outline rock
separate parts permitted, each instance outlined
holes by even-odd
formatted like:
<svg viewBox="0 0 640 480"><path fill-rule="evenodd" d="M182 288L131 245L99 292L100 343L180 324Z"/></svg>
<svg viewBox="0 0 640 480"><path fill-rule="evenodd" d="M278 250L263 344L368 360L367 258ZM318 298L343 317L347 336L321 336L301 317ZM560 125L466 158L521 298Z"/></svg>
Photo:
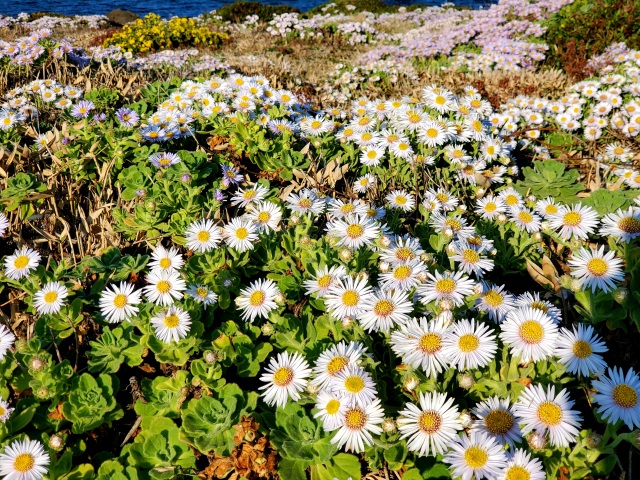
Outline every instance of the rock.
<svg viewBox="0 0 640 480"><path fill-rule="evenodd" d="M120 9L111 10L107 15L108 20L113 24L121 26L132 22L140 18L139 14L126 10Z"/></svg>

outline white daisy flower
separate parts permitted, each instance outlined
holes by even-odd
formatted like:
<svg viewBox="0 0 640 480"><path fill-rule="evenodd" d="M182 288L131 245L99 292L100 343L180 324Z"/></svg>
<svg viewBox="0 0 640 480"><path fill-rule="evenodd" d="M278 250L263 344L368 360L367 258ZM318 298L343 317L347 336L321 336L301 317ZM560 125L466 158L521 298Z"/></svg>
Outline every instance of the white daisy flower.
<svg viewBox="0 0 640 480"><path fill-rule="evenodd" d="M306 360L300 354L296 353L290 354L286 352L278 353L276 358L272 357L264 373L259 379L267 384L258 388L265 391L260 395L264 398L265 403L270 406L284 407L290 398L294 401L300 400L300 394L306 387L308 382L307 378L311 375L311 370Z"/></svg>
<svg viewBox="0 0 640 480"><path fill-rule="evenodd" d="M494 264L493 260L481 256L482 252L480 248L470 245L466 242L455 242L453 246L455 254L450 257L453 261L459 263L458 268L462 271L468 274L474 273L477 278L482 278L485 272L493 270Z"/></svg>
<svg viewBox="0 0 640 480"><path fill-rule="evenodd" d="M362 149L360 157L360 161L363 165L371 167L379 165L381 161L384 156L385 152L384 148L380 147L376 145L367 145Z"/></svg>
<svg viewBox="0 0 640 480"><path fill-rule="evenodd" d="M607 214L602 220L602 225L599 231L599 235L603 237L610 236L614 238L619 239L627 243L640 236L640 208L629 207L626 211L620 209L614 213Z"/></svg>
<svg viewBox="0 0 640 480"><path fill-rule="evenodd" d="M371 189L376 183L376 177L369 173L358 178L355 182L353 186L353 190L357 193L365 193Z"/></svg>
<svg viewBox="0 0 640 480"><path fill-rule="evenodd" d="M164 248L162 245L157 245L151 256L152 260L148 265L152 270L178 270L184 265L184 261L177 248L173 247L169 249Z"/></svg>
<svg viewBox="0 0 640 480"><path fill-rule="evenodd" d="M336 375L342 372L349 366L358 366L361 358L366 349L360 342L351 342L348 344L342 340L341 342L328 348L322 352L316 361L313 370L314 375L313 384L318 386L321 389L325 389Z"/></svg>
<svg viewBox="0 0 640 480"><path fill-rule="evenodd" d="M236 299L236 304L242 311L242 319L251 323L257 318L268 318L269 313L273 310L277 308L276 296L281 292L275 282L269 279L260 279L253 282L247 287L241 290L240 294Z"/></svg>
<svg viewBox="0 0 640 480"><path fill-rule="evenodd" d="M627 425L629 429L640 428L640 379L631 367L625 375L621 368L614 367L608 369L607 374L592 382L592 387L598 391L594 396L594 403L599 405L596 411L602 415L603 419L612 424L621 420Z"/></svg>
<svg viewBox="0 0 640 480"><path fill-rule="evenodd" d="M360 323L366 332L377 331L387 332L396 326L403 324L410 319L409 315L413 310L413 304L406 293L400 290L375 290L363 303L363 312L359 318Z"/></svg>
<svg viewBox="0 0 640 480"><path fill-rule="evenodd" d="M444 454L457 437L459 432L462 428L459 418L460 413L452 398L448 398L445 394L436 392L428 393L419 392L419 405L407 403L404 410L400 411L397 421L398 429L401 435L400 439L407 439L407 450L414 452L419 456L434 456Z"/></svg>
<svg viewBox="0 0 640 480"><path fill-rule="evenodd" d="M471 432L483 432L495 438L499 444L503 445L506 443L512 448L523 439L519 427L512 410L511 404L509 399L501 399L497 396L493 396L475 406L472 412L477 418L473 423L471 428Z"/></svg>
<svg viewBox="0 0 640 480"><path fill-rule="evenodd" d="M580 323L572 331L562 328L560 333L555 351L555 356L559 358L559 362L565 366L568 372L588 377L593 374L599 374L604 371L607 365L600 354L608 351L606 345L595 332L594 327Z"/></svg>
<svg viewBox="0 0 640 480"><path fill-rule="evenodd" d="M11 414L14 410L14 408L9 407L8 401L3 400L1 396L0 398L0 423L6 423L6 421L10 419Z"/></svg>
<svg viewBox="0 0 640 480"><path fill-rule="evenodd" d="M250 221L239 218L233 218L224 228L224 235L226 244L230 247L239 252L244 252L253 249L255 243L258 239L257 228L256 224Z"/></svg>
<svg viewBox="0 0 640 480"><path fill-rule="evenodd" d="M277 205L271 202L263 201L249 205L246 217L256 225L259 233L266 233L276 230L282 218L282 209Z"/></svg>
<svg viewBox="0 0 640 480"><path fill-rule="evenodd" d="M519 356L523 362L533 361L535 362L546 359L554 354L558 335L558 327L549 316L539 310L528 308L519 308L509 311L507 318L501 325L500 339L510 347L510 353L515 356Z"/></svg>
<svg viewBox="0 0 640 480"><path fill-rule="evenodd" d="M480 368L490 363L493 359L497 350L497 345L495 335L487 324L478 322L474 319L470 320L463 319L455 322L444 339L443 346L443 353L455 367L460 370Z"/></svg>
<svg viewBox="0 0 640 480"><path fill-rule="evenodd" d="M300 214L320 214L324 212L326 206L326 202L318 197L316 193L308 189L304 189L297 194L290 193L286 200L287 206L292 212Z"/></svg>
<svg viewBox="0 0 640 480"><path fill-rule="evenodd" d="M0 324L0 362L5 358L6 354L13 345L16 338L14 334L5 326L2 324Z"/></svg>
<svg viewBox="0 0 640 480"><path fill-rule="evenodd" d="M381 273L379 277L380 286L385 289L392 290L408 291L421 284L420 279L425 278L427 274L427 270L423 262L417 258L413 258L403 263L394 263L388 272Z"/></svg>
<svg viewBox="0 0 640 480"><path fill-rule="evenodd" d="M511 455L508 455L506 464L497 478L497 480L544 480L547 478L544 466L540 460L536 458L531 458L531 453L517 447Z"/></svg>
<svg viewBox="0 0 640 480"><path fill-rule="evenodd" d="M441 273L437 271L433 275L429 273L427 274L429 278L425 284L419 286L418 290L421 296L421 301L425 304L435 301L439 302L444 299L450 300L456 307L461 305L465 302L465 297L473 294L476 283L465 275L460 271L453 273Z"/></svg>
<svg viewBox="0 0 640 480"><path fill-rule="evenodd" d="M333 431L341 427L343 413L348 407L348 401L346 398L331 392L325 391L320 391L318 394L315 407L318 411L318 412L314 414L314 418L320 418L323 424L323 429L328 432Z"/></svg>
<svg viewBox="0 0 640 480"><path fill-rule="evenodd" d="M29 273L37 267L41 259L40 253L28 247L24 247L17 250L11 255L5 258L5 275L14 280L19 280L29 275Z"/></svg>
<svg viewBox="0 0 640 480"><path fill-rule="evenodd" d="M364 216L366 213L368 208L366 204L358 199L349 201L345 201L338 199L329 198L326 199L329 206L328 214L331 220L338 218L344 218L353 215L357 215Z"/></svg>
<svg viewBox="0 0 640 480"><path fill-rule="evenodd" d="M502 213L504 213L506 209L504 202L499 198L495 197L492 195L487 195L487 196L477 200L475 212L483 218L488 220L492 220Z"/></svg>
<svg viewBox="0 0 640 480"><path fill-rule="evenodd" d="M515 308L515 297L504 289L505 285L499 286L489 283L483 283L483 293L477 301L475 307L478 311L487 312L490 319L497 323L502 323L509 311Z"/></svg>
<svg viewBox="0 0 640 480"><path fill-rule="evenodd" d="M525 292L517 297L515 301L515 308L532 308L540 311L549 316L554 323L557 324L561 322L562 318L562 314L561 310L549 301L541 299L539 292Z"/></svg>
<svg viewBox="0 0 640 480"><path fill-rule="evenodd" d="M542 385L529 385L519 397L514 406L514 412L522 426L522 434L525 435L534 430L541 435L548 432L550 444L555 447L568 447L570 443L574 442L579 434L581 425L581 417L578 411L572 409L574 402L570 400L566 389L561 390L556 396L554 385L547 386L546 392Z"/></svg>
<svg viewBox="0 0 640 480"><path fill-rule="evenodd" d="M189 313L178 307L171 305L169 309L158 314L150 319L150 323L154 329L155 334L162 342L167 343L178 342L182 339L186 338L190 330L191 320Z"/></svg>
<svg viewBox="0 0 640 480"><path fill-rule="evenodd" d="M54 314L59 312L62 307L64 301L68 295L68 291L66 286L59 282L48 282L42 289L35 293L33 298L36 311L40 314Z"/></svg>
<svg viewBox="0 0 640 480"><path fill-rule="evenodd" d="M534 233L539 231L541 226L541 220L539 216L523 206L518 208L514 208L510 213L510 219L521 229L525 230L529 233Z"/></svg>
<svg viewBox="0 0 640 480"><path fill-rule="evenodd" d="M416 369L421 368L428 377L435 377L449 366L449 359L443 352L444 339L449 331L449 327L444 319L439 318L432 320L423 317L419 319L411 319L391 334L390 344L393 351L402 358L402 362Z"/></svg>
<svg viewBox="0 0 640 480"><path fill-rule="evenodd" d="M375 384L369 373L361 367L350 364L330 378L328 385L329 390L347 398L350 405L359 405L363 406L368 404L375 399L377 393Z"/></svg>
<svg viewBox="0 0 640 480"><path fill-rule="evenodd" d="M4 237L6 232L8 229L10 224L7 218L4 214L0 212L0 237Z"/></svg>
<svg viewBox="0 0 640 480"><path fill-rule="evenodd" d="M573 237L583 240L587 240L588 234L593 233L598 224L598 215L596 211L590 207L580 204L576 204L571 206L561 206L557 214L550 217L550 225L554 230L558 231L563 240L568 240Z"/></svg>
<svg viewBox="0 0 640 480"><path fill-rule="evenodd" d="M312 278L303 282L307 295L311 295L316 292L318 298L321 298L325 296L329 290L331 286L337 283L338 279L346 276L347 272L343 265L335 266L330 268L326 266L320 267Z"/></svg>
<svg viewBox="0 0 640 480"><path fill-rule="evenodd" d="M560 206L555 203L555 199L551 197L547 197L546 199L540 200L536 202L535 210L539 213L545 218L550 218L555 215L558 214Z"/></svg>
<svg viewBox="0 0 640 480"><path fill-rule="evenodd" d="M620 282L624 280L623 263L621 259L617 258L614 251L604 252L604 246L600 246L597 250L592 247L588 250L583 247L576 253L574 252L568 263L571 268L571 275L576 278L582 287L590 290L595 293L596 288L608 293L616 288L616 282Z"/></svg>
<svg viewBox="0 0 640 480"><path fill-rule="evenodd" d="M134 291L135 286L126 282L121 282L119 287L115 285L111 285L112 291L107 287L102 293L99 301L101 313L109 323L117 323L129 319L138 313L138 308L136 305L141 302L141 291Z"/></svg>
<svg viewBox="0 0 640 480"><path fill-rule="evenodd" d="M217 301L218 295L214 292L208 287L200 284L191 285L187 288L186 293L197 302L203 304L204 310L209 305L214 305Z"/></svg>
<svg viewBox="0 0 640 480"><path fill-rule="evenodd" d="M372 434L378 435L382 433L380 426L384 419L384 412L380 404L380 400L376 399L365 407L354 405L344 409L341 416L341 426L331 440L331 444L337 444L338 449L344 447L347 452L351 451L355 453L359 453L364 451L365 447L373 444Z"/></svg>
<svg viewBox="0 0 640 480"><path fill-rule="evenodd" d="M350 215L342 219L335 219L328 223L326 228L329 234L339 239L337 245L341 246L345 246L355 250L365 246L372 245L374 239L380 235L380 227L374 220L365 216L357 215Z"/></svg>
<svg viewBox="0 0 640 480"><path fill-rule="evenodd" d="M507 208L512 209L521 207L523 200L522 195L513 188L509 187L499 193L499 198L506 204Z"/></svg>
<svg viewBox="0 0 640 480"><path fill-rule="evenodd" d="M222 239L221 230L209 219L202 219L202 220L191 223L187 229L185 236L186 238L186 246L193 251L201 253L205 253L215 248L217 248Z"/></svg>
<svg viewBox="0 0 640 480"><path fill-rule="evenodd" d="M362 278L356 280L352 277L338 278L337 283L331 286L325 298L325 303L330 314L339 319L343 319L347 317L357 318L363 313L365 300L372 295L372 289L368 284L366 279Z"/></svg>
<svg viewBox="0 0 640 480"><path fill-rule="evenodd" d="M390 246L382 251L379 259L393 264L401 263L405 263L424 254L425 252L422 248L419 240L413 237L407 235L405 236L396 236L393 240Z"/></svg>
<svg viewBox="0 0 640 480"><path fill-rule="evenodd" d="M38 441L27 439L16 440L6 447L4 453L0 454L0 476L7 480L41 480L48 472L47 467L51 461L49 455L45 450L43 445Z"/></svg>
<svg viewBox="0 0 640 480"><path fill-rule="evenodd" d="M148 300L156 304L165 306L173 304L175 300L179 300L183 296L182 292L186 289L186 284L178 272L174 270L168 271L163 271L153 270L146 275L146 280L149 284L142 289Z"/></svg>
<svg viewBox="0 0 640 480"><path fill-rule="evenodd" d="M443 461L448 464L453 477L463 480L471 480L472 477L478 480L485 478L490 479L496 478L506 461L506 456L503 447L492 437L483 432L472 432L469 436L463 435L450 444L451 450L444 456Z"/></svg>
<svg viewBox="0 0 640 480"><path fill-rule="evenodd" d="M257 184L252 188L243 189L239 188L234 195L230 199L232 206L238 206L245 207L250 204L257 203L261 201L268 195L269 191L266 187Z"/></svg>
<svg viewBox="0 0 640 480"><path fill-rule="evenodd" d="M398 209L407 212L412 211L415 207L415 200L414 196L410 194L403 190L393 190L385 197L388 203L390 208L394 209Z"/></svg>

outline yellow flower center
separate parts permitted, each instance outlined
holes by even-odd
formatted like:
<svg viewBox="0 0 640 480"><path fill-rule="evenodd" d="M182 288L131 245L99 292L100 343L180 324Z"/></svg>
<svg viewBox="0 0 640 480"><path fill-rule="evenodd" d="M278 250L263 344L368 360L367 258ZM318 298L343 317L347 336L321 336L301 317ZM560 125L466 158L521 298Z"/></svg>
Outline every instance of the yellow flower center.
<svg viewBox="0 0 640 480"><path fill-rule="evenodd" d="M420 350L427 354L433 354L437 352L441 349L442 344L440 335L433 333L428 333L422 336L421 336L418 343Z"/></svg>
<svg viewBox="0 0 640 480"><path fill-rule="evenodd" d="M446 203L449 199L448 195L447 195L443 193L437 193L435 196L435 197L438 201L442 203Z"/></svg>
<svg viewBox="0 0 640 480"><path fill-rule="evenodd" d="M25 255L19 255L14 261L14 267L19 270L24 268L28 265L29 261L29 257Z"/></svg>
<svg viewBox="0 0 640 480"><path fill-rule="evenodd" d="M243 240L247 238L248 236L248 231L245 227L241 227L236 230L235 235L239 240Z"/></svg>
<svg viewBox="0 0 640 480"><path fill-rule="evenodd" d="M332 376L334 376L345 368L349 363L349 359L344 356L337 356L330 360L327 366L327 372Z"/></svg>
<svg viewBox="0 0 640 480"><path fill-rule="evenodd" d="M467 249L462 252L462 257L465 262L474 264L479 262L480 261L480 257L478 253L474 250L472 249Z"/></svg>
<svg viewBox="0 0 640 480"><path fill-rule="evenodd" d="M298 204L301 208L308 209L306 208L311 208L312 204L312 203L309 199L305 198L303 198L299 200Z"/></svg>
<svg viewBox="0 0 640 480"><path fill-rule="evenodd" d="M377 316L386 317L392 314L395 309L395 305L391 301L387 300L379 300L374 306L373 311Z"/></svg>
<svg viewBox="0 0 640 480"><path fill-rule="evenodd" d="M365 388L365 382L359 375L353 375L346 378L344 383L345 389L351 393L358 393Z"/></svg>
<svg viewBox="0 0 640 480"><path fill-rule="evenodd" d="M371 140L373 137L371 133L370 132L366 132L362 134L361 137L362 140L367 141Z"/></svg>
<svg viewBox="0 0 640 480"><path fill-rule="evenodd" d="M352 430L360 430L365 426L367 418L366 413L358 407L353 407L346 412L345 417L345 426Z"/></svg>
<svg viewBox="0 0 640 480"><path fill-rule="evenodd" d="M159 292L164 294L170 291L171 289L171 284L170 282L165 280L161 280L156 284L156 288Z"/></svg>
<svg viewBox="0 0 640 480"><path fill-rule="evenodd" d="M469 353L474 351L478 349L480 343L478 337L473 334L465 334L460 337L458 341L458 346L460 350L464 353Z"/></svg>
<svg viewBox="0 0 640 480"><path fill-rule="evenodd" d="M449 227L450 228L455 232L456 232L462 229L462 224L457 220L453 218L448 218L444 223L445 227Z"/></svg>
<svg viewBox="0 0 640 480"><path fill-rule="evenodd" d="M489 290L483 297L485 302L489 305L493 307L497 307L503 304L504 298L500 293L494 290Z"/></svg>
<svg viewBox="0 0 640 480"><path fill-rule="evenodd" d="M359 295L356 291L352 290L348 290L343 293L342 298L342 302L345 306L350 307L354 307L358 304L359 300Z"/></svg>
<svg viewBox="0 0 640 480"><path fill-rule="evenodd" d="M433 128L430 128L426 130L426 136L430 138L437 138L438 134L439 133L437 129Z"/></svg>
<svg viewBox="0 0 640 480"><path fill-rule="evenodd" d="M442 418L438 412L434 411L425 411L420 414L417 424L419 429L423 432L427 434L433 434L439 431L442 424Z"/></svg>
<svg viewBox="0 0 640 480"><path fill-rule="evenodd" d="M393 274L394 279L401 281L406 279L410 277L412 273L412 268L407 265L401 265L399 266L398 266L394 269Z"/></svg>
<svg viewBox="0 0 640 480"><path fill-rule="evenodd" d="M519 336L525 343L530 344L535 344L539 343L544 337L544 330L542 326L537 321L533 320L527 320L520 325L519 330Z"/></svg>
<svg viewBox="0 0 640 480"><path fill-rule="evenodd" d="M586 267L589 272L593 275L599 277L605 275L608 271L608 265L603 259L599 258L591 258L587 263Z"/></svg>
<svg viewBox="0 0 640 480"><path fill-rule="evenodd" d="M402 261L406 261L414 257L415 256L412 251L411 249L405 247L401 247L396 249L395 254L396 258Z"/></svg>
<svg viewBox="0 0 640 480"><path fill-rule="evenodd" d="M21 453L15 457L13 467L17 472L22 473L26 473L31 471L35 465L35 459L33 455L29 453Z"/></svg>
<svg viewBox="0 0 640 480"><path fill-rule="evenodd" d="M264 292L260 290L255 290L249 297L249 301L250 305L254 307L258 307L262 305L264 303L266 296Z"/></svg>
<svg viewBox="0 0 640 480"><path fill-rule="evenodd" d="M122 308L126 306L128 302L128 298L125 294L119 293L114 297L113 302L114 306L118 308Z"/></svg>
<svg viewBox="0 0 640 480"><path fill-rule="evenodd" d="M631 408L636 406L638 402L638 394L635 389L630 386L626 384L620 384L615 386L612 392L612 397L615 403L620 406L624 408Z"/></svg>
<svg viewBox="0 0 640 480"><path fill-rule="evenodd" d="M317 284L320 288L324 289L329 287L331 283L332 278L331 275L327 274L322 276L317 279Z"/></svg>
<svg viewBox="0 0 640 480"><path fill-rule="evenodd" d="M257 221L260 223L264 224L266 223L270 220L271 216L268 212L264 211L261 211L257 216Z"/></svg>
<svg viewBox="0 0 640 480"><path fill-rule="evenodd" d="M577 340L574 344L572 349L573 353L576 357L580 359L584 359L588 357L592 354L592 349L590 343L586 341L582 340Z"/></svg>
<svg viewBox="0 0 640 480"><path fill-rule="evenodd" d="M387 137L387 141L390 143L393 143L398 141L399 140L399 136L395 134L391 134Z"/></svg>
<svg viewBox="0 0 640 480"><path fill-rule="evenodd" d="M442 96L438 95L440 96L436 96L434 102L438 105L445 105L446 103L446 98Z"/></svg>
<svg viewBox="0 0 640 480"><path fill-rule="evenodd" d="M49 291L51 292L47 292L44 296L44 301L49 304L54 303L58 298L58 293L55 291Z"/></svg>
<svg viewBox="0 0 640 480"><path fill-rule="evenodd" d="M322 125L323 124L319 121L316 120L311 123L311 128L315 130L315 129L319 129Z"/></svg>
<svg viewBox="0 0 640 480"><path fill-rule="evenodd" d="M375 150L371 150L367 152L367 157L370 159L375 159L377 156L377 152Z"/></svg>
<svg viewBox="0 0 640 480"><path fill-rule="evenodd" d="M512 194L511 195L507 195L505 198L505 203L510 206L512 206L518 204L519 200L517 196Z"/></svg>
<svg viewBox="0 0 640 480"><path fill-rule="evenodd" d="M362 225L358 224L350 224L346 229L346 233L349 238L353 239L358 238L362 236L364 232L364 228Z"/></svg>
<svg viewBox="0 0 640 480"><path fill-rule="evenodd" d="M529 472L523 467L518 465L513 465L515 466L510 467L505 476L505 480L530 480L531 476Z"/></svg>
<svg viewBox="0 0 640 480"><path fill-rule="evenodd" d="M197 288L196 289L196 294L201 297L207 297L209 294L209 292L207 288L205 287L199 287Z"/></svg>
<svg viewBox="0 0 640 480"><path fill-rule="evenodd" d="M580 224L582 220L582 219L581 215L577 212L571 211L567 213L566 213L563 218L563 224L566 226L570 226L574 227Z"/></svg>
<svg viewBox="0 0 640 480"><path fill-rule="evenodd" d="M472 129L477 132L481 132L483 128L482 123L480 120L474 120L471 125Z"/></svg>
<svg viewBox="0 0 640 480"><path fill-rule="evenodd" d="M489 145L486 150L486 151L488 155L494 155L495 153L495 146L491 145Z"/></svg>
<svg viewBox="0 0 640 480"><path fill-rule="evenodd" d="M464 456L465 461L468 466L473 469L478 469L483 467L487 464L488 460L488 455L485 449L475 445L470 447L465 451Z"/></svg>
<svg viewBox="0 0 640 480"><path fill-rule="evenodd" d="M331 399L327 404L325 409L328 414L333 415L337 413L340 407L340 402L334 399Z"/></svg>
<svg viewBox="0 0 640 480"><path fill-rule="evenodd" d="M488 202L485 206L484 208L486 212L491 213L497 210L497 205L493 202Z"/></svg>
<svg viewBox="0 0 640 480"><path fill-rule="evenodd" d="M418 114L414 112L413 112L408 115L408 119L410 123L415 124L419 123L422 121L422 117Z"/></svg>
<svg viewBox="0 0 640 480"><path fill-rule="evenodd" d="M276 386L280 387L284 387L288 385L293 381L294 375L293 370L289 367L280 367L274 372L273 377L273 382Z"/></svg>
<svg viewBox="0 0 640 480"><path fill-rule="evenodd" d="M539 420L545 425L550 426L554 426L559 424L562 420L562 409L556 404L552 402L548 401L543 403L538 407L537 414Z"/></svg>
<svg viewBox="0 0 640 480"><path fill-rule="evenodd" d="M355 210L355 206L353 204L349 203L345 204L340 207L340 211L341 213L347 215L345 214L351 213Z"/></svg>
<svg viewBox="0 0 640 480"><path fill-rule="evenodd" d="M530 304L531 308L539 310L545 313L548 313L549 309L547 305L541 301L535 301Z"/></svg>
<svg viewBox="0 0 640 480"><path fill-rule="evenodd" d="M395 197L395 203L399 205L403 205L407 203L407 199L405 196L399 195Z"/></svg>
<svg viewBox="0 0 640 480"><path fill-rule="evenodd" d="M514 424L514 420L512 415L507 411L498 409L490 411L484 418L484 423L487 429L494 435L503 435L510 431Z"/></svg>
<svg viewBox="0 0 640 480"><path fill-rule="evenodd" d="M165 316L164 320L164 324L169 328L176 328L179 324L180 321L178 316L174 314L169 315Z"/></svg>
<svg viewBox="0 0 640 480"><path fill-rule="evenodd" d="M526 211L519 211L518 216L519 220L526 224L532 222L533 218L532 214Z"/></svg>
<svg viewBox="0 0 640 480"><path fill-rule="evenodd" d="M159 264L159 266L163 269L167 269L171 267L171 261L170 259L165 257L165 258L160 259Z"/></svg>
<svg viewBox="0 0 640 480"><path fill-rule="evenodd" d="M4 416L6 412L6 409L2 406L0 404L0 417Z"/></svg>
<svg viewBox="0 0 640 480"><path fill-rule="evenodd" d="M454 292L456 287L456 283L453 279L449 278L442 278L437 281L435 285L435 289L438 293L448 295Z"/></svg>

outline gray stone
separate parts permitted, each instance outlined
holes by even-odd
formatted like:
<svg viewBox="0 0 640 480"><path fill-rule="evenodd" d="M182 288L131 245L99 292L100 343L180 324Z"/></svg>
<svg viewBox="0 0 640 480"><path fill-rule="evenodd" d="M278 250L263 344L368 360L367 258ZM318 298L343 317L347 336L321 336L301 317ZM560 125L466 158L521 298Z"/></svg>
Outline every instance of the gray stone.
<svg viewBox="0 0 640 480"><path fill-rule="evenodd" d="M139 14L126 10L120 9L116 9L111 11L106 15L109 21L113 24L121 26L132 22L140 18Z"/></svg>

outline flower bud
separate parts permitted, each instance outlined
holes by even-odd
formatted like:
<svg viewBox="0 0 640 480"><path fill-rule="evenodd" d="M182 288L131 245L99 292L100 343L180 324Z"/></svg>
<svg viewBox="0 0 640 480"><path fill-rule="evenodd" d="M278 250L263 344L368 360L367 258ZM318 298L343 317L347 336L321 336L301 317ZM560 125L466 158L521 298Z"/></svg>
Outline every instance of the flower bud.
<svg viewBox="0 0 640 480"><path fill-rule="evenodd" d="M409 375L404 379L403 386L407 391L412 391L416 389L420 384L420 382L418 378L414 375Z"/></svg>
<svg viewBox="0 0 640 480"><path fill-rule="evenodd" d="M444 230L443 235L448 238L452 238L454 234L453 230L450 228L448 228Z"/></svg>
<svg viewBox="0 0 640 480"><path fill-rule="evenodd" d="M28 368L32 371L37 372L41 372L45 367L45 363L44 361L41 357L37 356L32 358L29 362Z"/></svg>
<svg viewBox="0 0 640 480"><path fill-rule="evenodd" d="M474 377L469 373L463 373L459 378L459 384L460 388L467 390L471 389L475 384L476 383Z"/></svg>
<svg viewBox="0 0 640 480"><path fill-rule="evenodd" d="M342 319L341 324L344 329L349 329L353 326L354 320L352 317L348 316Z"/></svg>
<svg viewBox="0 0 640 480"><path fill-rule="evenodd" d="M446 299L440 299L439 306L440 308L445 311L449 311L452 310L453 306L454 306L452 301L449 299L444 298Z"/></svg>
<svg viewBox="0 0 640 480"><path fill-rule="evenodd" d="M527 440L529 445L531 449L536 450L540 450L545 448L547 444L547 440L544 434L539 433L535 432L531 434Z"/></svg>
<svg viewBox="0 0 640 480"><path fill-rule="evenodd" d="M261 331L263 335L267 336L271 336L275 331L275 330L272 324L267 322L268 323L264 323L261 327Z"/></svg>
<svg viewBox="0 0 640 480"><path fill-rule="evenodd" d="M294 214L294 215L291 216L289 220L292 225L296 225L300 223L300 219L301 220L299 216Z"/></svg>
<svg viewBox="0 0 640 480"><path fill-rule="evenodd" d="M308 394L313 395L311 396L317 395L320 390L320 388L318 384L314 382L308 382L307 385L306 389Z"/></svg>
<svg viewBox="0 0 640 480"><path fill-rule="evenodd" d="M283 305L285 302L285 296L280 292L278 292L274 297L274 301L279 305Z"/></svg>
<svg viewBox="0 0 640 480"><path fill-rule="evenodd" d="M341 260L345 262L349 262L353 257L353 252L351 249L344 247L346 248L342 248L339 252L339 256Z"/></svg>
<svg viewBox="0 0 640 480"><path fill-rule="evenodd" d="M471 416L468 411L464 410L459 416L459 420L461 424L464 429L470 428L472 426L473 420Z"/></svg>
<svg viewBox="0 0 640 480"><path fill-rule="evenodd" d="M532 237L533 237L534 240L538 242L541 242L543 238L542 234L539 232L535 232Z"/></svg>
<svg viewBox="0 0 640 480"><path fill-rule="evenodd" d="M391 239L386 235L382 235L384 236L380 237L380 242L381 246L385 248L389 247L391 243Z"/></svg>
<svg viewBox="0 0 640 480"><path fill-rule="evenodd" d="M600 445L602 440L602 436L594 432L591 432L591 431L587 434L586 438L586 442L589 448L598 448Z"/></svg>
<svg viewBox="0 0 640 480"><path fill-rule="evenodd" d="M382 273L385 273L390 271L390 263L385 261L381 261L379 264L379 268Z"/></svg>
<svg viewBox="0 0 640 480"><path fill-rule="evenodd" d="M396 424L395 420L391 418L385 418L382 423L381 427L384 432L390 434L395 432L397 427Z"/></svg>
<svg viewBox="0 0 640 480"><path fill-rule="evenodd" d="M624 303L627 298L629 294L629 290L628 289L623 287L618 287L614 292L614 297L615 301L621 304Z"/></svg>
<svg viewBox="0 0 640 480"><path fill-rule="evenodd" d="M210 364L214 364L217 360L217 356L215 352L209 350L204 353L203 357L206 363Z"/></svg>
<svg viewBox="0 0 640 480"><path fill-rule="evenodd" d="M64 446L64 441L62 437L56 434L53 434L49 439L49 447L53 449L54 450L61 450Z"/></svg>

